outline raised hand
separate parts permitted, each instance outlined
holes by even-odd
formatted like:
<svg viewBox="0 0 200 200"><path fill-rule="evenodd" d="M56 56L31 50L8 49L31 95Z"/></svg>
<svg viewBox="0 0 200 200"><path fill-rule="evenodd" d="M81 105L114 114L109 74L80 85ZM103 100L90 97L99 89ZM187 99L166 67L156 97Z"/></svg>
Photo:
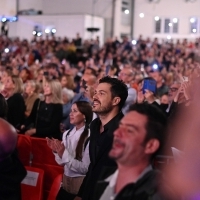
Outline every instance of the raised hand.
<svg viewBox="0 0 200 200"><path fill-rule="evenodd" d="M47 144L52 151L56 153L57 153L56 148L56 146L54 140L47 137L46 138Z"/></svg>
<svg viewBox="0 0 200 200"><path fill-rule="evenodd" d="M65 148L64 144L60 141L56 139L53 139L55 146L56 151L60 158L62 158L62 156L64 152Z"/></svg>

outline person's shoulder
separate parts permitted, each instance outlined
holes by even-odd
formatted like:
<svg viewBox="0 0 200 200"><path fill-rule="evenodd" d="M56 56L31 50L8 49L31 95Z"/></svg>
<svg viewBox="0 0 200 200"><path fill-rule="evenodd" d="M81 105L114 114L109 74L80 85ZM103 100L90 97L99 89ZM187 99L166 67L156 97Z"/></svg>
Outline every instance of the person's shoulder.
<svg viewBox="0 0 200 200"><path fill-rule="evenodd" d="M53 109L56 111L61 112L63 111L63 104L59 103L55 103L57 104L51 104L53 105Z"/></svg>
<svg viewBox="0 0 200 200"><path fill-rule="evenodd" d="M106 179L112 175L114 174L117 169L117 166L113 167L103 167L102 171L101 172L99 177L99 181L102 181Z"/></svg>
<svg viewBox="0 0 200 200"><path fill-rule="evenodd" d="M97 126L100 122L100 120L98 116L97 118L96 118L91 122L90 127Z"/></svg>
<svg viewBox="0 0 200 200"><path fill-rule="evenodd" d="M23 99L23 96L19 93L15 93L15 95L14 93L12 97L16 99Z"/></svg>
<svg viewBox="0 0 200 200"><path fill-rule="evenodd" d="M63 104L59 103L54 103L56 104L51 104L55 107L60 108L61 107L62 109Z"/></svg>
<svg viewBox="0 0 200 200"><path fill-rule="evenodd" d="M14 94L9 98L8 98L7 102L13 103L17 103L16 102L19 103L23 102L25 105L25 102L23 97L20 93L16 93ZM19 104L15 104L17 105Z"/></svg>
<svg viewBox="0 0 200 200"><path fill-rule="evenodd" d="M136 93L136 89L132 87L129 88L130 92L132 92Z"/></svg>

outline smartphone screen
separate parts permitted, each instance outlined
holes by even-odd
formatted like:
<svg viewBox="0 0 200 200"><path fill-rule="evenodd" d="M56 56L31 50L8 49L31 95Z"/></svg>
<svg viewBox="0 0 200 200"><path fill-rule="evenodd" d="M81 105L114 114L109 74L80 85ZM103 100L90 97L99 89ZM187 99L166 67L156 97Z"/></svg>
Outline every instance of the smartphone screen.
<svg viewBox="0 0 200 200"><path fill-rule="evenodd" d="M142 88L143 92L144 95L146 89L147 90L148 90L154 93L155 95L156 91L156 81L154 80L150 80L146 79L148 80L144 80L143 89Z"/></svg>

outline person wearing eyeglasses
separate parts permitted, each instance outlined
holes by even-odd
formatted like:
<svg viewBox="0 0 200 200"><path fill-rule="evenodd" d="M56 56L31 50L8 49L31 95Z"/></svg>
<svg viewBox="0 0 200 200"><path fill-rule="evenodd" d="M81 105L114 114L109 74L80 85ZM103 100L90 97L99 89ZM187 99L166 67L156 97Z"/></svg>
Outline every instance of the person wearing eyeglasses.
<svg viewBox="0 0 200 200"><path fill-rule="evenodd" d="M173 111L174 111L176 106L176 102L174 102L174 100L176 101L175 96L176 98L179 89L181 85L182 84L178 82L174 82L169 88L168 95L169 102L168 107L166 110L167 115L170 116Z"/></svg>
<svg viewBox="0 0 200 200"><path fill-rule="evenodd" d="M136 102L137 97L137 93L135 89L131 87L131 84L134 78L134 73L132 69L128 68L123 68L119 74L119 79L121 80L125 83L128 88L128 96L124 105L122 109L122 112L125 114L128 110L130 105Z"/></svg>

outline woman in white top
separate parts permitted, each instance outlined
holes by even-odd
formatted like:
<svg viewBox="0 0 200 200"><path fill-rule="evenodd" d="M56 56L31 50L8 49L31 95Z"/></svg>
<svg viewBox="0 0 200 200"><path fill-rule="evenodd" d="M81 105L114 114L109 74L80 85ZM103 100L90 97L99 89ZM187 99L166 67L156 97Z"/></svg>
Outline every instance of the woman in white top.
<svg viewBox="0 0 200 200"><path fill-rule="evenodd" d="M73 104L71 108L70 117L70 123L75 126L73 129L66 131L63 135L62 142L58 140L52 139L47 138L47 143L49 147L53 150L55 157L56 162L61 165L64 165L64 169L63 182L62 187L61 187L56 199L59 200L65 199L69 200L73 200L78 192L84 178L88 170L88 167L90 163L89 152L89 145L88 141L89 133L89 125L92 120L93 114L91 105L87 102L83 101L78 101Z"/></svg>

